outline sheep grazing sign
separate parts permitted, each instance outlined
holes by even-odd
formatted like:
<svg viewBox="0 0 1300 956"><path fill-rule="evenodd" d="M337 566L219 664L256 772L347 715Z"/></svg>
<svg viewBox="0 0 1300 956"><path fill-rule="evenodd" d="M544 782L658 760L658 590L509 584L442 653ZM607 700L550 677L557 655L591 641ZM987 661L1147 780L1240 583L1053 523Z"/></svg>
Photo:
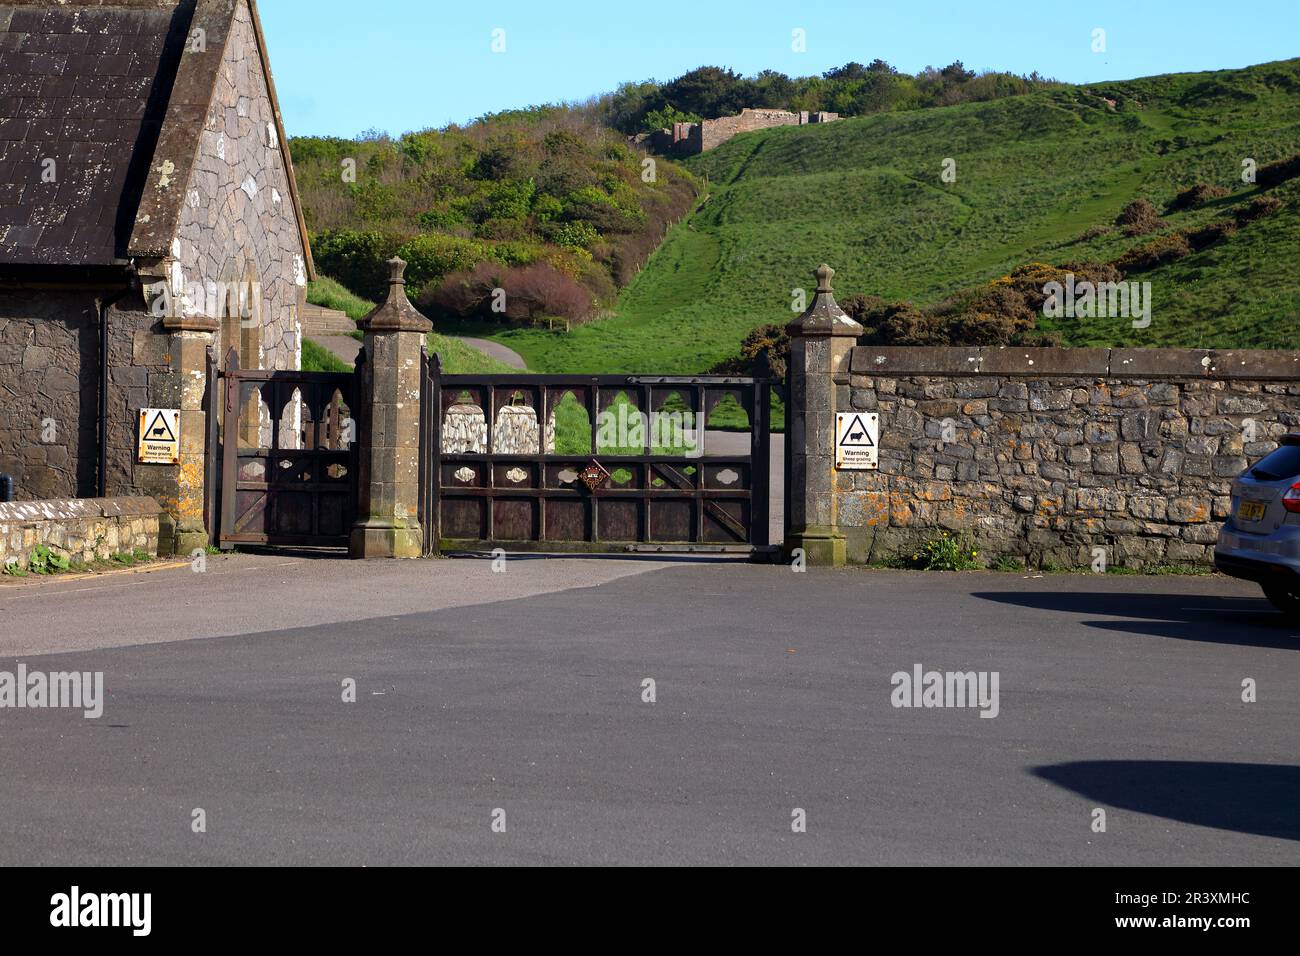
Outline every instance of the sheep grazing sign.
<svg viewBox="0 0 1300 956"><path fill-rule="evenodd" d="M169 409L141 409L139 416L140 426L138 448L138 462L145 464L157 464L174 465L179 462L180 411Z"/></svg>
<svg viewBox="0 0 1300 956"><path fill-rule="evenodd" d="M879 415L855 412L836 413L835 444L835 466L837 470L878 470Z"/></svg>

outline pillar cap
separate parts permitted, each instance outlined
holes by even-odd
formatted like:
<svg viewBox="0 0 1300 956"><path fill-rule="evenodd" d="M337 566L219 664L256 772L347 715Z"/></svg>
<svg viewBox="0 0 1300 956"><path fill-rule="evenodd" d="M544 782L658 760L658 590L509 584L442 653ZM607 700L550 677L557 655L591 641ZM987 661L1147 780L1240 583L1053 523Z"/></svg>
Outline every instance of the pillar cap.
<svg viewBox="0 0 1300 956"><path fill-rule="evenodd" d="M358 323L367 332L384 331L406 331L427 333L432 331L432 323L412 306L406 294L404 273L408 263L396 256L388 261L390 275L387 299Z"/></svg>
<svg viewBox="0 0 1300 956"><path fill-rule="evenodd" d="M787 331L792 336L828 336L859 337L865 333L864 327L845 313L835 300L832 290L831 281L836 271L824 262L812 273L817 280L816 292L812 302L802 315L787 325Z"/></svg>

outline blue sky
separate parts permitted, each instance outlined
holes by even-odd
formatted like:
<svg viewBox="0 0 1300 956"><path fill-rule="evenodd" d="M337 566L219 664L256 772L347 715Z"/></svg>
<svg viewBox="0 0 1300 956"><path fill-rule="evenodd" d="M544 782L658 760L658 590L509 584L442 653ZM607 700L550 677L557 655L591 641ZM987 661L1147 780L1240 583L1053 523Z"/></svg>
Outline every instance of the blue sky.
<svg viewBox="0 0 1300 956"><path fill-rule="evenodd" d="M396 133L466 121L485 113L540 103L585 99L628 80L669 79L700 65L726 66L748 75L769 67L794 75L813 75L852 60L866 63L879 56L907 73L961 59L968 68L1040 72L1072 83L1176 72L1230 68L1300 55L1300 2L1289 0L1097 0L1078 2L835 0L720 2L716 0L372 0L259 0L281 104L289 134L353 136L370 127ZM794 29L806 31L807 52L792 51ZM1092 52L1095 28L1106 30L1106 52ZM504 30L505 52L492 52L493 30Z"/></svg>

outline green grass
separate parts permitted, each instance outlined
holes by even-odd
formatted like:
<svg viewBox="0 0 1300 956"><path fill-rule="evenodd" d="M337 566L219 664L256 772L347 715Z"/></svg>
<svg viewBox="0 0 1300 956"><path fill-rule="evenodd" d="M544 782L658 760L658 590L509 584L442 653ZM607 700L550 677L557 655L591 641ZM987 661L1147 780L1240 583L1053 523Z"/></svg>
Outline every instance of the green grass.
<svg viewBox="0 0 1300 956"><path fill-rule="evenodd" d="M325 347L312 340L304 338L302 344L301 370L311 372L353 372L353 366L345 362L331 352Z"/></svg>
<svg viewBox="0 0 1300 956"><path fill-rule="evenodd" d="M309 283L306 297L309 304L345 312L353 321L359 321L375 308L375 303L351 292L340 283L326 276L320 276L318 279Z"/></svg>
<svg viewBox="0 0 1300 956"><path fill-rule="evenodd" d="M1145 195L1162 210L1179 190L1201 181L1232 188L1232 196L1165 217L1171 229L1200 225L1260 193L1240 180L1242 158L1253 157L1260 166L1300 151L1300 59L1236 70L1163 76L1046 91L1007 99L744 134L686 164L710 185L698 209L675 229L620 297L615 316L562 333L487 328L476 331L514 348L538 372L697 373L736 353L744 334L760 324L790 321L791 289L812 289L811 270L825 260L837 269L837 294L867 293L931 306L959 289L996 278L1027 262L1107 261L1152 237L1128 238L1117 231L1083 242L1078 237L1091 226L1109 224L1129 200ZM1300 300L1293 273L1300 256L1300 179L1268 191L1288 203L1280 212L1195 255L1132 278L1153 283L1153 321L1149 329L1134 330L1129 319L1040 321L1040 328L1059 328L1066 344L1203 347L1292 347ZM941 183L941 165L949 156L957 161L957 182ZM1119 110L1108 109L1101 96L1118 100Z"/></svg>

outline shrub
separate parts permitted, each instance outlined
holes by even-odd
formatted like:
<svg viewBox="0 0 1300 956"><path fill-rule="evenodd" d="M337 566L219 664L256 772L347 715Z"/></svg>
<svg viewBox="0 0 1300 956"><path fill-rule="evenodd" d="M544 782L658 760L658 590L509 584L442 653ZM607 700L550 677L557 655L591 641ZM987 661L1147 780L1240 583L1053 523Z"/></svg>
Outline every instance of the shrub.
<svg viewBox="0 0 1300 956"><path fill-rule="evenodd" d="M1154 231L1164 226L1155 207L1148 199L1140 198L1129 203L1116 218L1115 224L1121 227L1126 235L1132 236L1143 235Z"/></svg>
<svg viewBox="0 0 1300 956"><path fill-rule="evenodd" d="M1109 225L1095 225L1084 231L1079 237L1077 241L1088 241L1106 235L1110 234L1114 231L1114 227Z"/></svg>
<svg viewBox="0 0 1300 956"><path fill-rule="evenodd" d="M1124 273L1145 271L1180 259L1190 254L1193 250L1187 237L1181 233L1173 233L1129 250L1115 261L1114 265Z"/></svg>
<svg viewBox="0 0 1300 956"><path fill-rule="evenodd" d="M489 248L483 244L476 241L443 234L427 234L416 237L397 249L397 254L407 261L406 275L408 294L416 298L427 284L439 282L446 276L457 271L470 269L478 262L492 258Z"/></svg>
<svg viewBox="0 0 1300 956"><path fill-rule="evenodd" d="M548 317L561 318L569 322L584 322L594 314L595 302L592 294L575 279L559 271L548 263L539 261L525 266L510 267L491 262L480 262L470 269L450 274L438 285L427 288L417 299L417 305L425 311L460 318L476 317L519 324L539 325ZM505 311L493 311L498 302ZM503 297L495 292L499 289L504 292Z"/></svg>
<svg viewBox="0 0 1300 956"><path fill-rule="evenodd" d="M1233 234L1238 228L1237 223L1230 221L1217 221L1195 229L1184 230L1183 234L1194 251L1198 252Z"/></svg>
<svg viewBox="0 0 1300 956"><path fill-rule="evenodd" d="M577 248L588 249L599 240L600 236L597 230L587 222L576 221L565 223L555 230L552 239L557 245L568 248Z"/></svg>
<svg viewBox="0 0 1300 956"><path fill-rule="evenodd" d="M749 375L753 370L755 361L759 355L766 355L774 378L784 379L788 368L789 340L785 327L777 324L768 324L756 328L747 334L741 345L739 355L719 363L711 369L709 374L728 375Z"/></svg>
<svg viewBox="0 0 1300 956"><path fill-rule="evenodd" d="M70 566L70 559L66 556L58 554L45 545L36 545L29 558L27 571L39 575L50 575L60 571L67 571Z"/></svg>
<svg viewBox="0 0 1300 956"><path fill-rule="evenodd" d="M1300 175L1300 152L1288 158L1270 163L1258 168L1256 172L1256 184L1261 188L1271 188Z"/></svg>
<svg viewBox="0 0 1300 956"><path fill-rule="evenodd" d="M1201 205L1209 200L1229 195L1231 191L1224 187L1201 183L1199 183L1178 193L1168 206L1166 212L1171 213Z"/></svg>
<svg viewBox="0 0 1300 956"><path fill-rule="evenodd" d="M1285 204L1275 196L1260 196L1243 206L1235 207L1233 211L1235 220L1238 225L1244 225L1269 216L1278 211Z"/></svg>
<svg viewBox="0 0 1300 956"><path fill-rule="evenodd" d="M312 240L313 255L319 271L329 274L347 287L370 299L379 300L386 296L388 285L388 271L385 262L396 254L402 243L402 238L375 232L361 232L349 230L337 230L322 232Z"/></svg>
<svg viewBox="0 0 1300 956"><path fill-rule="evenodd" d="M955 535L944 531L940 536L927 542L913 557L914 565L922 570L937 571L960 571L979 568L978 552L970 535L964 531Z"/></svg>

